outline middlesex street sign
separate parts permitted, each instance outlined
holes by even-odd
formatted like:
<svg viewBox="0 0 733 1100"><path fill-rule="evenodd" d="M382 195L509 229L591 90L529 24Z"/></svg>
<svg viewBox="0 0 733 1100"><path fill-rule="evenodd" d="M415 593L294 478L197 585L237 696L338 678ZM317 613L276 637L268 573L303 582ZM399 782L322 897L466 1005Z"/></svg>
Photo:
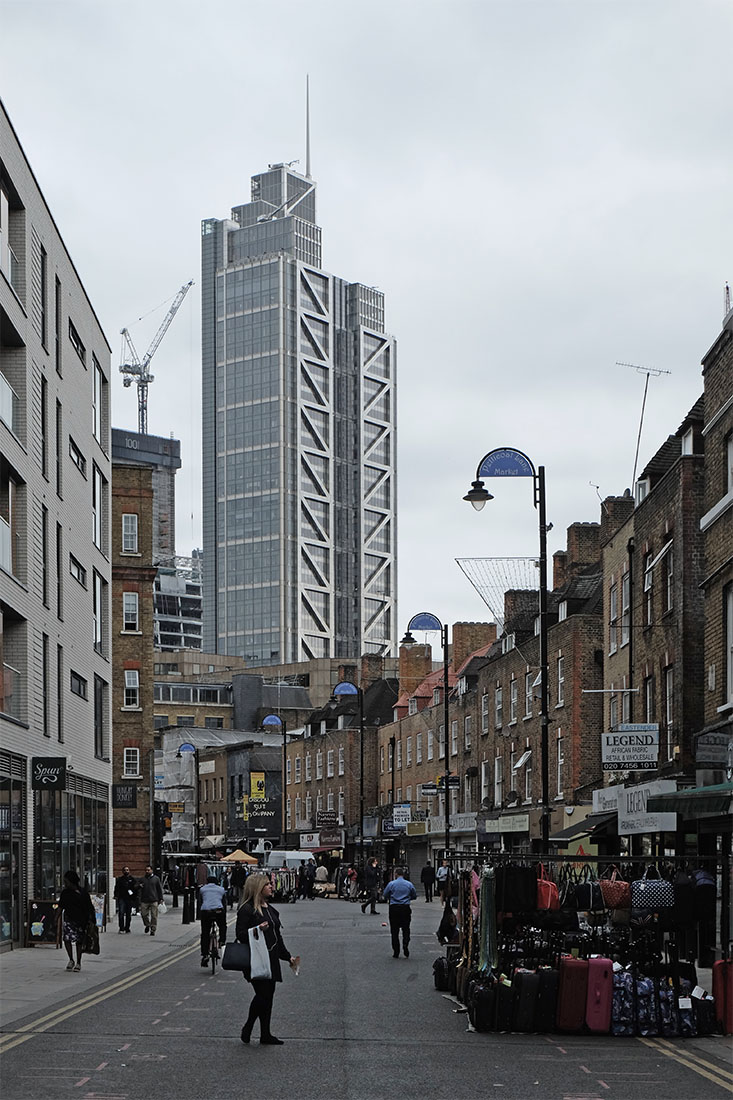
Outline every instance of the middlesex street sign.
<svg viewBox="0 0 733 1100"><path fill-rule="evenodd" d="M655 769L658 765L659 745L659 724L640 724L626 723L619 725L615 731L602 734L602 763L604 771L626 770L631 771Z"/></svg>

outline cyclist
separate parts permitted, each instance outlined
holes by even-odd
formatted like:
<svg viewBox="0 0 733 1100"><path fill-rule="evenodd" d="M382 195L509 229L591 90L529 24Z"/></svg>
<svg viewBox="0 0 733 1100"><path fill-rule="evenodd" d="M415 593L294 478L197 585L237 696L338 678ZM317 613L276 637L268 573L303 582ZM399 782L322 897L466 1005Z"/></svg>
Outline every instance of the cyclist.
<svg viewBox="0 0 733 1100"><path fill-rule="evenodd" d="M201 967L208 966L211 932L212 925L215 920L218 926L220 946L224 945L226 938L226 890L218 884L215 877L209 876L206 883L200 887L200 906L201 938L200 942L201 956Z"/></svg>

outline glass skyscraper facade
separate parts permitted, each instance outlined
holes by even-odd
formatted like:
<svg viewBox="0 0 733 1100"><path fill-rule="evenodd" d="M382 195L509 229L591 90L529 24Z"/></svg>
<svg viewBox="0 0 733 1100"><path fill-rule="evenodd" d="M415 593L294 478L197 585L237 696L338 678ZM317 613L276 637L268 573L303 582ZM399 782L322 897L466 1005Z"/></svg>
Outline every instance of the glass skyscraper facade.
<svg viewBox="0 0 733 1100"><path fill-rule="evenodd" d="M384 300L381 291L332 276L321 267L321 231L315 220L315 182L283 164L253 177L250 203L233 208L231 218L202 222L202 408L204 585L204 650L242 656L252 665L395 651L396 618L395 340L384 331Z"/></svg>

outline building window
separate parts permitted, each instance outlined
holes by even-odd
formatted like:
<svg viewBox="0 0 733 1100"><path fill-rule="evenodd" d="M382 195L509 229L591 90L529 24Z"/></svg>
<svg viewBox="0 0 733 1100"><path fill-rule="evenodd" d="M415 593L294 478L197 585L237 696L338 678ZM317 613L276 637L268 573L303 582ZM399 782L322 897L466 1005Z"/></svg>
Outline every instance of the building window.
<svg viewBox="0 0 733 1100"><path fill-rule="evenodd" d="M622 683L624 689L622 693L622 723L629 723L631 716L631 693L626 689L627 677L624 675Z"/></svg>
<svg viewBox="0 0 733 1100"><path fill-rule="evenodd" d="M451 755L454 756L458 754L458 721L454 719L451 723Z"/></svg>
<svg viewBox="0 0 733 1100"><path fill-rule="evenodd" d="M73 577L84 587L86 588L87 582L87 577L86 570L76 558L71 553L69 557L70 572Z"/></svg>
<svg viewBox="0 0 733 1100"><path fill-rule="evenodd" d="M92 399L92 427L94 436L102 448L106 453L106 428L108 395L107 382L101 367L93 353L92 357L93 365L93 375L92 382L93 386Z"/></svg>
<svg viewBox="0 0 733 1100"><path fill-rule="evenodd" d="M532 759L531 755L527 760L525 767L525 801L531 802L532 798Z"/></svg>
<svg viewBox="0 0 733 1100"><path fill-rule="evenodd" d="M319 813L323 810L323 798L322 791L319 789L317 793L316 804L316 812Z"/></svg>
<svg viewBox="0 0 733 1100"><path fill-rule="evenodd" d="M63 558L63 531L61 523L56 523L56 530L56 611L58 620L63 620L64 615L63 600L64 589Z"/></svg>
<svg viewBox="0 0 733 1100"><path fill-rule="evenodd" d="M655 719L654 681L653 676L649 676L644 679L643 684L644 716L645 723L653 723Z"/></svg>
<svg viewBox="0 0 733 1100"><path fill-rule="evenodd" d="M509 652L515 648L515 635L513 632L505 635L502 639L502 653L505 654Z"/></svg>
<svg viewBox="0 0 733 1100"><path fill-rule="evenodd" d="M402 743L401 739L396 742L396 768L401 770L402 766Z"/></svg>
<svg viewBox="0 0 733 1100"><path fill-rule="evenodd" d="M45 607L49 607L49 601L48 597L49 589L49 564L48 559L49 555L48 536L48 509L42 505L41 508L41 578L42 600Z"/></svg>
<svg viewBox="0 0 733 1100"><path fill-rule="evenodd" d="M401 786L397 787L395 799L397 803L401 802L402 800L402 790Z"/></svg>
<svg viewBox="0 0 733 1100"><path fill-rule="evenodd" d="M139 602L139 597L137 592L123 592L123 631L128 632L137 632L139 628L139 620L138 616Z"/></svg>
<svg viewBox="0 0 733 1100"><path fill-rule="evenodd" d="M44 633L42 636L42 720L43 726L42 731L44 736L50 737L50 701L49 694L50 682L49 649L50 641L49 636Z"/></svg>
<svg viewBox="0 0 733 1100"><path fill-rule="evenodd" d="M630 629L630 576L628 572L625 572L622 577L621 588L621 646L627 645L629 641Z"/></svg>
<svg viewBox="0 0 733 1100"><path fill-rule="evenodd" d="M344 747L340 746L338 750L338 775L342 777L345 773L345 754Z"/></svg>
<svg viewBox="0 0 733 1100"><path fill-rule="evenodd" d="M481 731L482 735L488 734L489 728L489 696L487 692L482 693L481 714Z"/></svg>
<svg viewBox="0 0 733 1100"><path fill-rule="evenodd" d="M93 574L93 642L95 650L99 653L103 653L106 615L106 593L107 585L100 574L94 569Z"/></svg>
<svg viewBox="0 0 733 1100"><path fill-rule="evenodd" d="M532 713L533 695L533 689L532 685L533 679L532 671L525 672L525 717L531 717Z"/></svg>
<svg viewBox="0 0 733 1100"><path fill-rule="evenodd" d="M295 758L295 783L301 783L301 758L298 754Z"/></svg>
<svg viewBox="0 0 733 1100"><path fill-rule="evenodd" d="M321 780L323 777L323 752L319 750L316 754L316 780Z"/></svg>
<svg viewBox="0 0 733 1100"><path fill-rule="evenodd" d="M296 829L302 820L302 800L300 796L296 796L295 804L296 824Z"/></svg>
<svg viewBox="0 0 733 1100"><path fill-rule="evenodd" d="M733 583L726 586L723 592L724 630L724 656L726 664L725 695L724 706L733 706Z"/></svg>
<svg viewBox="0 0 733 1100"><path fill-rule="evenodd" d="M408 735L406 739L406 766L409 767L412 765L412 736Z"/></svg>
<svg viewBox="0 0 733 1100"><path fill-rule="evenodd" d="M423 736L421 732L416 734L416 764L421 764L423 756L422 748L423 744Z"/></svg>
<svg viewBox="0 0 733 1100"><path fill-rule="evenodd" d="M289 796L286 801L286 827L289 832L292 828L291 805L291 799Z"/></svg>
<svg viewBox="0 0 733 1100"><path fill-rule="evenodd" d="M94 677L94 713L95 735L95 757L100 758L105 757L105 720L107 708L106 702L107 698L107 685L99 676Z"/></svg>
<svg viewBox="0 0 733 1100"><path fill-rule="evenodd" d="M610 588L609 595L609 653L615 653L618 647L618 587L616 583L613 583Z"/></svg>
<svg viewBox="0 0 733 1100"><path fill-rule="evenodd" d="M71 437L69 437L69 453L72 460L84 477L86 477L86 470L87 466L85 457L79 448Z"/></svg>
<svg viewBox="0 0 733 1100"><path fill-rule="evenodd" d="M614 685L611 683L611 693L609 697L609 721L611 730L616 730L618 723L618 696L614 689Z"/></svg>
<svg viewBox="0 0 733 1100"><path fill-rule="evenodd" d="M125 709L138 708L140 704L139 685L139 674L138 670L131 670L127 669L124 674L124 701L123 705Z"/></svg>
<svg viewBox="0 0 733 1100"><path fill-rule="evenodd" d="M417 713L418 707L418 703L417 698L413 696L409 699L408 704L408 714L413 715Z"/></svg>
<svg viewBox="0 0 733 1100"><path fill-rule="evenodd" d="M503 721L503 689L500 685L495 688L495 728L501 728Z"/></svg>
<svg viewBox="0 0 733 1100"><path fill-rule="evenodd" d="M92 532L94 544L104 552L105 548L106 524L106 482L99 468L94 463L93 468L92 493Z"/></svg>
<svg viewBox="0 0 733 1100"><path fill-rule="evenodd" d="M311 781L312 777L312 772L311 755L309 751L305 757L305 781L307 782Z"/></svg>
<svg viewBox="0 0 733 1100"><path fill-rule="evenodd" d="M82 363L86 367L85 359L86 351L85 347L71 319L69 319L69 339L77 354Z"/></svg>
<svg viewBox="0 0 733 1100"><path fill-rule="evenodd" d="M63 701L63 647L57 644L57 669L56 692L57 716L57 739L61 744L64 740Z"/></svg>
<svg viewBox="0 0 733 1100"><path fill-rule="evenodd" d="M43 374L41 377L41 408L40 412L41 422L40 426L41 430L41 469L44 477L48 478L48 383L46 378Z"/></svg>
<svg viewBox="0 0 733 1100"><path fill-rule="evenodd" d="M387 763L387 769L390 774L393 770L394 754L394 742L392 738L388 746Z"/></svg>
<svg viewBox="0 0 733 1100"><path fill-rule="evenodd" d="M564 656L560 655L557 659L557 705L560 706L564 705Z"/></svg>
<svg viewBox="0 0 733 1100"><path fill-rule="evenodd" d="M292 763L289 757L286 762L286 784L290 786L292 779Z"/></svg>
<svg viewBox="0 0 733 1100"><path fill-rule="evenodd" d="M674 705L674 668L670 666L663 670L663 690L665 725L666 733L667 759L671 761L674 757L675 751Z"/></svg>
<svg viewBox="0 0 733 1100"><path fill-rule="evenodd" d="M135 778L140 777L140 752L139 748L125 748L123 752L123 777Z"/></svg>
<svg viewBox="0 0 733 1100"><path fill-rule="evenodd" d="M494 765L494 805L499 808L503 803L504 793L503 795L504 777L504 758L500 756L495 758Z"/></svg>
<svg viewBox="0 0 733 1100"><path fill-rule="evenodd" d="M313 802L311 794L307 794L305 801L305 814L307 822L312 825L313 811Z"/></svg>
<svg viewBox="0 0 733 1100"><path fill-rule="evenodd" d="M653 570L651 567L653 559L652 553L648 552L644 557L643 592L643 622L644 626L651 626L653 622Z"/></svg>
<svg viewBox="0 0 733 1100"><path fill-rule="evenodd" d="M195 724L194 715L178 715L177 718L176 725L179 727L193 727Z"/></svg>
<svg viewBox="0 0 733 1100"><path fill-rule="evenodd" d="M434 757L434 734L432 730L427 730L427 760L432 761Z"/></svg>
<svg viewBox="0 0 733 1100"><path fill-rule="evenodd" d="M445 728L443 724L439 728L439 759L444 759L446 751L445 738Z"/></svg>
<svg viewBox="0 0 733 1100"><path fill-rule="evenodd" d="M138 514L126 513L122 515L122 553L138 553Z"/></svg>
<svg viewBox="0 0 733 1100"><path fill-rule="evenodd" d="M671 611L674 606L674 550L671 545L669 550L665 555L663 561L663 609L665 613Z"/></svg>
<svg viewBox="0 0 733 1100"><path fill-rule="evenodd" d="M158 729L166 727L170 724L168 715L154 715L154 728Z"/></svg>
<svg viewBox="0 0 733 1100"><path fill-rule="evenodd" d="M567 619L568 613L568 607L567 600L561 600L558 606L558 621L563 621Z"/></svg>
<svg viewBox="0 0 733 1100"><path fill-rule="evenodd" d="M330 748L327 752L327 777L331 779L334 775L334 750Z"/></svg>
<svg viewBox="0 0 733 1100"><path fill-rule="evenodd" d="M467 773L464 777L464 813L471 813L472 801L471 782L471 778Z"/></svg>
<svg viewBox="0 0 733 1100"><path fill-rule="evenodd" d="M557 738L557 772L556 797L561 798L563 795L563 776L564 754L564 740L561 729L558 729Z"/></svg>
<svg viewBox="0 0 733 1100"><path fill-rule="evenodd" d="M433 706L439 705L441 698L441 691L439 687L435 687L433 691L433 696L432 698Z"/></svg>
<svg viewBox="0 0 733 1100"><path fill-rule="evenodd" d="M345 805L345 798L344 793L340 788L338 795L338 820L340 825L344 825Z"/></svg>
<svg viewBox="0 0 733 1100"><path fill-rule="evenodd" d="M327 793L327 803L326 807L328 811L334 811L335 807L335 798L333 790L329 790Z"/></svg>
<svg viewBox="0 0 733 1100"><path fill-rule="evenodd" d="M380 748L379 756L380 764L380 774L384 774L385 764L385 754L384 747L383 744Z"/></svg>
<svg viewBox="0 0 733 1100"><path fill-rule="evenodd" d="M517 720L518 688L518 684L516 679L512 678L510 685L510 722L514 724Z"/></svg>
<svg viewBox="0 0 733 1100"><path fill-rule="evenodd" d="M210 716L212 717L205 717L204 722L205 729L224 729L224 718L222 717Z"/></svg>
<svg viewBox="0 0 733 1100"><path fill-rule="evenodd" d="M485 804L490 795L490 781L491 783L490 761L484 760L481 764L481 798L482 804Z"/></svg>
<svg viewBox="0 0 733 1100"><path fill-rule="evenodd" d="M87 680L82 677L72 669L70 672L70 688L71 692L83 699L87 699L88 695L88 689Z"/></svg>
<svg viewBox="0 0 733 1100"><path fill-rule="evenodd" d="M63 449L63 414L61 402L57 399L56 402L56 414L55 425L56 429L55 446L56 478L56 490L57 496L62 497L63 479L63 465L62 461Z"/></svg>
<svg viewBox="0 0 733 1100"><path fill-rule="evenodd" d="M472 715L466 715L464 718L464 750L468 752L471 748L472 742Z"/></svg>

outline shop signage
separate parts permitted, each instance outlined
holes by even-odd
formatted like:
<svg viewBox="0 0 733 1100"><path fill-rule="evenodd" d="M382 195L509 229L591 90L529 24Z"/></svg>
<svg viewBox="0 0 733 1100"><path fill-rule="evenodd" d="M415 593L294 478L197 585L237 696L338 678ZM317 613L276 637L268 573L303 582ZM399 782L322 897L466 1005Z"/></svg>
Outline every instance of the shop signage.
<svg viewBox="0 0 733 1100"><path fill-rule="evenodd" d="M250 797L253 799L264 799L265 795L265 772L250 772Z"/></svg>
<svg viewBox="0 0 733 1100"><path fill-rule="evenodd" d="M406 827L412 820L410 803L402 803L393 805L392 821L396 827Z"/></svg>
<svg viewBox="0 0 733 1100"><path fill-rule="evenodd" d="M272 832L272 827L276 824L274 820L280 803L279 799L251 798L248 805L248 813L250 824L255 832Z"/></svg>
<svg viewBox="0 0 733 1100"><path fill-rule="evenodd" d="M434 783L424 783L421 787L421 796L426 797L432 797L437 796L438 792L438 786Z"/></svg>
<svg viewBox="0 0 733 1100"><path fill-rule="evenodd" d="M403 832L403 828L401 826L397 826L391 818L382 821L382 834L385 836L392 836L397 835Z"/></svg>
<svg viewBox="0 0 733 1100"><path fill-rule="evenodd" d="M412 821L406 825L406 832L408 836L426 835L427 826L425 821Z"/></svg>
<svg viewBox="0 0 733 1100"><path fill-rule="evenodd" d="M336 811L328 810L319 810L316 814L316 823L319 828L335 828L338 824Z"/></svg>
<svg viewBox="0 0 733 1100"><path fill-rule="evenodd" d="M31 766L32 782L32 790L47 791L62 791L66 789L66 757L33 757Z"/></svg>
<svg viewBox="0 0 733 1100"><path fill-rule="evenodd" d="M465 814L451 814L449 821L450 828L452 832L473 832L476 828L476 813L469 813ZM428 818L429 824L429 831L433 833L445 832L445 820L444 816L433 816Z"/></svg>
<svg viewBox="0 0 733 1100"><path fill-rule="evenodd" d="M168 802L168 811L171 815L173 813L180 814L185 812L185 802Z"/></svg>
<svg viewBox="0 0 733 1100"><path fill-rule="evenodd" d="M199 761L199 775L209 774L215 772L215 766L216 762L213 758L208 760Z"/></svg>
<svg viewBox="0 0 733 1100"><path fill-rule="evenodd" d="M733 745L733 739L729 733L723 732L709 732L698 736L696 743L695 756L697 765L709 765L727 767L729 754Z"/></svg>
<svg viewBox="0 0 733 1100"><path fill-rule="evenodd" d="M300 849L312 849L320 846L320 834L317 832L307 832L303 833L300 833Z"/></svg>
<svg viewBox="0 0 733 1100"><path fill-rule="evenodd" d="M501 833L508 833L529 832L530 822L529 814L517 814L498 817L498 831Z"/></svg>
<svg viewBox="0 0 733 1100"><path fill-rule="evenodd" d="M620 724L615 731L602 734L602 765L604 771L627 770L631 771L656 769L658 764L659 746L659 724Z"/></svg>
<svg viewBox="0 0 733 1100"><path fill-rule="evenodd" d="M160 790L165 789L165 775L162 773L156 773L154 779L154 784L155 790Z"/></svg>
<svg viewBox="0 0 733 1100"><path fill-rule="evenodd" d="M601 791L595 791L593 799L593 812L609 811L616 809L618 813L618 835L633 835L676 830L677 813L647 813L646 809L648 798L652 795L671 793L678 788L675 780L656 780L626 788L622 785L613 786Z"/></svg>
<svg viewBox="0 0 733 1100"><path fill-rule="evenodd" d="M137 807L137 786L134 784L112 784L112 807L117 809L126 808L132 809Z"/></svg>
<svg viewBox="0 0 733 1100"><path fill-rule="evenodd" d="M337 828L323 828L320 832L320 846L327 846L340 849L343 845L343 834L341 829Z"/></svg>

